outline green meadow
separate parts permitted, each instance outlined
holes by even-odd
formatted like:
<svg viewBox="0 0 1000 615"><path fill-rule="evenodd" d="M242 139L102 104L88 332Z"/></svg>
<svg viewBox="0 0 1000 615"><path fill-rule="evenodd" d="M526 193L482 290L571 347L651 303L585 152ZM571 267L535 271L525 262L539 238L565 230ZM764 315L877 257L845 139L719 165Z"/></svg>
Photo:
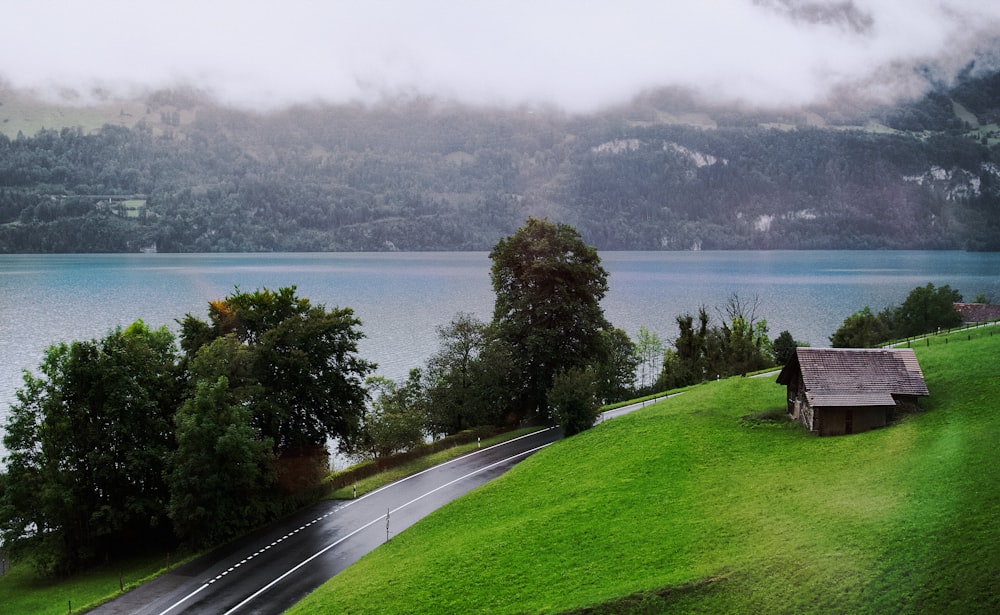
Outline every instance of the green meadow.
<svg viewBox="0 0 1000 615"><path fill-rule="evenodd" d="M839 613L1000 613L1000 421L995 415L1000 397L1000 336L981 329L922 342L915 348L931 393L919 411L885 429L850 436L817 439L783 418L784 390L770 377L732 379L706 384L627 416L614 419L535 454L498 479L429 516L330 581L292 609L291 613Z"/></svg>

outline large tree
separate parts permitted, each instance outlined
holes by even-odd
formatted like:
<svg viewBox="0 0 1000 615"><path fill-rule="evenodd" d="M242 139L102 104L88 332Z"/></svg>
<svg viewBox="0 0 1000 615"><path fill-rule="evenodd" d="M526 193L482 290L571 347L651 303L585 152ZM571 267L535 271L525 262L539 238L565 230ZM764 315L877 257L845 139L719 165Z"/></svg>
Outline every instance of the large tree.
<svg viewBox="0 0 1000 615"><path fill-rule="evenodd" d="M450 434L481 425L504 425L509 407L508 400L511 383L516 381L509 350L504 342L492 336L492 328L469 313L458 313L448 325L437 328L440 343L438 351L429 358L424 376L427 397L426 412L426 427L429 432Z"/></svg>
<svg viewBox="0 0 1000 615"><path fill-rule="evenodd" d="M459 312L448 325L438 327L439 349L428 361L426 374L427 390L430 402L427 406L426 424L431 432L451 434L484 423L483 407L479 402L478 364L480 356L487 344L486 324L469 314Z"/></svg>
<svg viewBox="0 0 1000 615"><path fill-rule="evenodd" d="M38 378L26 372L7 422L4 439L7 450L7 484L0 507L0 532L13 556L33 561L38 570L48 573L69 573L79 567L170 536L166 510L168 493L164 478L165 462L174 446L172 417L179 404L181 390L173 334L165 327L151 329L139 320L127 328L114 330L102 339L51 346L47 351Z"/></svg>
<svg viewBox="0 0 1000 615"><path fill-rule="evenodd" d="M514 392L515 412L522 416L538 413L547 414L547 394L557 373L572 368L598 364L607 354L602 333L611 328L599 303L607 291L607 272L601 265L596 249L584 243L573 227L530 217L526 223L511 236L500 240L492 250L491 281L496 294L493 322L494 334L508 345L522 381Z"/></svg>
<svg viewBox="0 0 1000 615"><path fill-rule="evenodd" d="M247 349L249 358L237 365L221 361L216 372L201 374L215 382L218 376L227 376L231 386L251 387L245 403L250 407L252 423L261 438L270 440L278 457L293 457L324 448L328 439L337 438L346 443L356 435L367 397L363 381L375 366L357 356L357 343L363 336L359 329L360 322L349 308L327 309L296 296L294 286L273 291L266 289L250 292L236 291L223 300L210 303L208 323L188 314L181 324L181 345L191 358L203 347L219 337L231 336Z"/></svg>

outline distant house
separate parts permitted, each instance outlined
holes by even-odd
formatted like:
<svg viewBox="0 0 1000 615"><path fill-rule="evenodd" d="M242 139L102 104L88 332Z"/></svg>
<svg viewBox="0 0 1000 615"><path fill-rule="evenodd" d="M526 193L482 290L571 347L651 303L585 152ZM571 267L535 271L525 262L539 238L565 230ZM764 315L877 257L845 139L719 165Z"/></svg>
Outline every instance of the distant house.
<svg viewBox="0 0 1000 615"><path fill-rule="evenodd" d="M995 304L975 303L955 303L954 307L961 315L964 323L980 323L1000 320L1000 305Z"/></svg>
<svg viewBox="0 0 1000 615"><path fill-rule="evenodd" d="M787 412L812 432L822 436L857 433L885 426L901 407L915 406L917 398L929 394L919 365L912 349L871 349L797 348L795 355L782 370L776 382L787 386Z"/></svg>

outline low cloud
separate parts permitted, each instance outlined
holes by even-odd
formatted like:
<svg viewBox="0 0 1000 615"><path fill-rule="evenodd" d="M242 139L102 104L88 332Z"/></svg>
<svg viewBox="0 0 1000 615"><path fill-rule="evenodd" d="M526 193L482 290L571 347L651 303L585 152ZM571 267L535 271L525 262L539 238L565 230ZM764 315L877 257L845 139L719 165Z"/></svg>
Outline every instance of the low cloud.
<svg viewBox="0 0 1000 615"><path fill-rule="evenodd" d="M715 101L770 106L821 104L846 94L885 101L920 94L934 83L948 83L971 64L980 69L996 69L1000 24L1000 6L975 0L857 0L851 1L733 0L693 3L628 0L608 2L574 0L457 2L440 0L325 2L298 0L190 1L151 4L110 1L39 0L19 2L5 12L5 35L0 38L0 78L12 86L52 93L71 89L85 97L96 90L125 96L149 89L186 86L205 90L226 103L268 109L301 102L375 102L384 97L425 95L480 105L554 105L570 111L589 111L626 101L644 90L667 86L688 87Z"/></svg>

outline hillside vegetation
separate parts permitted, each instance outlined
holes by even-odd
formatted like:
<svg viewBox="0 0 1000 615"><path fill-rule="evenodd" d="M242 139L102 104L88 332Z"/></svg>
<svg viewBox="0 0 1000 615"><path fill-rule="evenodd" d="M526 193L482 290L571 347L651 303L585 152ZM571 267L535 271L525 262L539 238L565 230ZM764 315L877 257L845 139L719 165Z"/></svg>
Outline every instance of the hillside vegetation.
<svg viewBox="0 0 1000 615"><path fill-rule="evenodd" d="M651 92L624 106L577 117L548 109L485 109L416 98L379 105L302 106L265 114L222 108L200 93L180 90L151 93L144 100L108 101L95 106L40 101L22 92L0 91L0 253L171 251L487 250L531 216L568 223L597 249L888 248L992 250L1000 248L1000 159L998 155L1000 75L965 76L953 87L932 92L922 99L887 108L824 108L766 111L718 107L676 91Z"/></svg>
<svg viewBox="0 0 1000 615"><path fill-rule="evenodd" d="M695 387L681 395L602 425L537 453L500 478L426 518L333 579L293 609L291 613L630 613L813 612L983 613L1000 611L1000 532L994 520L1000 507L1000 471L995 460L1000 424L993 411L1000 387L995 358L1000 351L1000 335L984 329L939 337L915 348L931 392L920 411L887 428L847 437L815 438L782 418L785 391L770 378L734 378Z"/></svg>

